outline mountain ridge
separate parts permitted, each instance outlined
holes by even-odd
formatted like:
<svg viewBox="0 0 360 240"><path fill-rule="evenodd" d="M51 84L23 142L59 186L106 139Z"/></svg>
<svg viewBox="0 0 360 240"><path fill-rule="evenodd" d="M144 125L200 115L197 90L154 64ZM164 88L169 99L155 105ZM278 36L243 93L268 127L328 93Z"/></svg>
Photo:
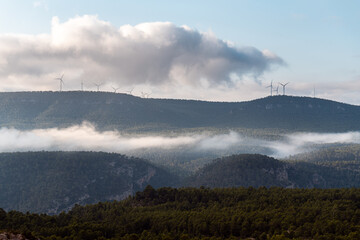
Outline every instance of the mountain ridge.
<svg viewBox="0 0 360 240"><path fill-rule="evenodd" d="M356 106L360 107L360 105L353 104L334 100L330 99L315 97L304 96L288 95L282 95L282 94L262 97L254 99L249 100L237 101L225 101L209 100L193 99L171 98L165 98L147 97L143 97L131 94L120 92L116 92L116 93L108 91L91 91L71 90L69 91L60 91L62 92L56 91L18 91L0 92L0 96L2 94L30 94L34 93L35 94L39 93L48 94L53 94L76 93L81 93L88 94L86 93L100 94L121 95L125 95L131 97L142 99L162 100L179 101L197 102L216 103L248 103L252 102L271 98L284 97L296 98L311 99L316 99L322 101L344 104L352 106Z"/></svg>
<svg viewBox="0 0 360 240"><path fill-rule="evenodd" d="M87 92L76 91L72 92L17 92L0 93L0 127L13 127L21 129L64 127L80 124L84 121L94 123L99 130L107 130L160 131L166 130L199 128L203 127L228 129L233 128L266 129L283 129L291 131L307 131L330 132L355 131L360 130L360 106L353 105L322 99L305 97L283 96L272 96L244 102L209 102L197 100L185 100L142 98L126 94L105 92Z"/></svg>

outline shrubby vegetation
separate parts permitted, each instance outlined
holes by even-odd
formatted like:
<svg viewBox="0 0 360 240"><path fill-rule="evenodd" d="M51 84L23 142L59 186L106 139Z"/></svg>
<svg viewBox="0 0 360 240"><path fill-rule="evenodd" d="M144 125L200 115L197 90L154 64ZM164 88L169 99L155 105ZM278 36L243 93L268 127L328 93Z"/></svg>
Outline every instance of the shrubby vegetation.
<svg viewBox="0 0 360 240"><path fill-rule="evenodd" d="M52 216L18 212L14 211L6 212L0 209L0 229L22 233L28 236L38 237L42 239L244 239L250 237L258 239L360 239L360 189L331 189L325 190L317 189L251 188L228 188L224 189L190 188L161 188L157 190L148 185L143 192L138 192L135 196L119 202L110 202L84 206L75 206L70 212Z"/></svg>

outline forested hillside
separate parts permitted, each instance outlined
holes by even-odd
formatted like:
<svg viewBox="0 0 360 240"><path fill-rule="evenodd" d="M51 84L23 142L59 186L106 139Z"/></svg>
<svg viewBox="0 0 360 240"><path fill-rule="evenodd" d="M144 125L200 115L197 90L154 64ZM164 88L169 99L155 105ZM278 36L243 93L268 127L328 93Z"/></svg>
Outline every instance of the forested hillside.
<svg viewBox="0 0 360 240"><path fill-rule="evenodd" d="M356 161L360 160L360 144L340 144L342 145L335 146L325 147L321 149L314 151L309 152L295 155L289 157L289 160L300 160L310 162L317 162L340 161Z"/></svg>
<svg viewBox="0 0 360 240"><path fill-rule="evenodd" d="M185 181L185 185L198 187L203 186L214 188L219 187L236 187L243 186L247 187L251 186L254 187L267 186L265 187L278 186L292 188L332 188L355 187L360 187L360 173L356 171L341 169L303 162L290 162L280 161L267 156L256 154L242 154L240 155L234 155L217 159L213 162L207 165Z"/></svg>
<svg viewBox="0 0 360 240"><path fill-rule="evenodd" d="M15 232L20 232L29 237L37 237L41 239L124 239L128 240L139 239L179 239L183 240L198 239L268 239L360 239L360 230L359 226L360 218L360 189L332 189L326 190L316 189L252 188L202 189L188 188L161 188L156 190L149 186L142 192L138 192L135 196L119 202L100 203L83 207L77 205L68 213L62 213L56 216L51 216L17 212L13 211L7 213L0 209L0 229Z"/></svg>
<svg viewBox="0 0 360 240"><path fill-rule="evenodd" d="M263 186L267 187L308 188L347 188L360 186L360 171L348 169L341 169L331 166L321 166L313 163L280 161L263 155L255 154L234 155L217 159L202 168L190 177L179 177L176 173L176 166L170 173L143 160L123 155L99 152L26 152L22 153L0 153L0 209L26 211L52 214L67 211L76 204L82 205L95 203L103 201L121 200L150 184L156 188L166 186L193 186L198 187L202 186L214 188L223 187L258 187Z"/></svg>
<svg viewBox="0 0 360 240"><path fill-rule="evenodd" d="M58 213L62 211L66 211L76 204L84 205L101 201L121 200L138 191L143 189L146 185L150 184L155 187L170 186L174 186L177 181L176 177L157 167L143 160L135 158L130 158L124 155L98 152L28 152L24 153L0 153L0 207L6 209L35 212Z"/></svg>
<svg viewBox="0 0 360 240"><path fill-rule="evenodd" d="M319 165L333 167L339 169L347 169L355 171L360 171L360 144L344 144L342 145L323 148L319 150L309 152L295 155L289 157L288 160L293 161L299 161L315 163Z"/></svg>
<svg viewBox="0 0 360 240"><path fill-rule="evenodd" d="M211 102L187 100L154 99L137 97L132 95L103 92L79 92L26 92L0 93L0 122L2 127L12 127L24 129L59 127L64 127L88 121L94 124L100 129L116 129L124 131L160 131L177 129L202 128L223 128L282 129L294 131L324 131L337 132L353 130L359 130L360 112L360 107L327 100L304 97L276 96L245 102Z"/></svg>

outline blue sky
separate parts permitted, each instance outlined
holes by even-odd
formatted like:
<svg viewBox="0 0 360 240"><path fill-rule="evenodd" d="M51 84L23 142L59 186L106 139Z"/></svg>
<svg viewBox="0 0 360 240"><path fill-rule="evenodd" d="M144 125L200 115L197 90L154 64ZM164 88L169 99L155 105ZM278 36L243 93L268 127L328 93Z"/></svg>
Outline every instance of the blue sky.
<svg viewBox="0 0 360 240"><path fill-rule="evenodd" d="M198 89L196 96L184 89L184 94L178 91L173 97L180 98L198 98L208 100L241 101L266 96L269 90L265 88L271 80L275 82L290 82L286 92L293 95L310 96L315 86L317 90L317 96L351 103L360 104L360 34L360 1L221 1L86 1L22 1L0 0L0 34L30 35L45 34L51 34L53 16L57 16L60 23L65 23L70 19L87 15L96 15L99 20L107 22L117 28L128 24L134 26L142 23L161 22L170 22L179 27L185 25L192 29L202 33L211 33L219 39L229 42L237 47L251 46L261 51L267 49L283 60L286 64L274 64L270 70L263 71L256 81L241 79L242 83L229 86L214 86L206 84ZM167 86L153 88L149 83L140 85L137 89L145 89L152 92L154 97L172 97L171 87ZM21 87L12 86L9 81L14 81L14 77L7 76L7 87L1 89L10 91L21 90L26 90L27 86ZM131 84L127 81L123 88L129 88ZM116 84L107 79L109 90L111 84ZM44 89L46 84L38 84ZM72 85L68 84L69 90Z"/></svg>

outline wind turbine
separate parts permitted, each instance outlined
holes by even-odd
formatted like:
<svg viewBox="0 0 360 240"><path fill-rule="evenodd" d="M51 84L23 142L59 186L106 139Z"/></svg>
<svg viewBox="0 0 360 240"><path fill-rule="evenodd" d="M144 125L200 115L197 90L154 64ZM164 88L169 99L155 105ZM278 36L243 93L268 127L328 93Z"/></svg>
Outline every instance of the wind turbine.
<svg viewBox="0 0 360 240"><path fill-rule="evenodd" d="M100 87L103 83L94 83L95 86L97 86L97 90L99 93Z"/></svg>
<svg viewBox="0 0 360 240"><path fill-rule="evenodd" d="M147 94L148 93L142 92L141 93L142 98L146 98Z"/></svg>
<svg viewBox="0 0 360 240"><path fill-rule="evenodd" d="M148 98L151 94L152 93L141 92L142 99L143 98Z"/></svg>
<svg viewBox="0 0 360 240"><path fill-rule="evenodd" d="M288 83L289 85L289 82L288 82L284 84L283 83L279 83L283 88L283 95L285 95L285 88Z"/></svg>
<svg viewBox="0 0 360 240"><path fill-rule="evenodd" d="M273 81L271 81L271 84L265 88L270 88L270 96L272 96L273 86Z"/></svg>
<svg viewBox="0 0 360 240"><path fill-rule="evenodd" d="M59 85L60 85L59 89L60 93L62 91L62 87L64 83L63 78L64 74L61 75L63 76L56 78L55 79L55 80L59 80Z"/></svg>
<svg viewBox="0 0 360 240"><path fill-rule="evenodd" d="M84 83L82 79L81 82L81 91L83 91Z"/></svg>
<svg viewBox="0 0 360 240"><path fill-rule="evenodd" d="M133 89L134 91L134 87L129 91L125 91L125 92L130 94L131 96Z"/></svg>
<svg viewBox="0 0 360 240"><path fill-rule="evenodd" d="M279 95L279 84L275 90L274 90L276 93L276 95Z"/></svg>
<svg viewBox="0 0 360 240"><path fill-rule="evenodd" d="M121 88L117 88L112 87L114 91L114 93L116 93L118 89L119 89Z"/></svg>

